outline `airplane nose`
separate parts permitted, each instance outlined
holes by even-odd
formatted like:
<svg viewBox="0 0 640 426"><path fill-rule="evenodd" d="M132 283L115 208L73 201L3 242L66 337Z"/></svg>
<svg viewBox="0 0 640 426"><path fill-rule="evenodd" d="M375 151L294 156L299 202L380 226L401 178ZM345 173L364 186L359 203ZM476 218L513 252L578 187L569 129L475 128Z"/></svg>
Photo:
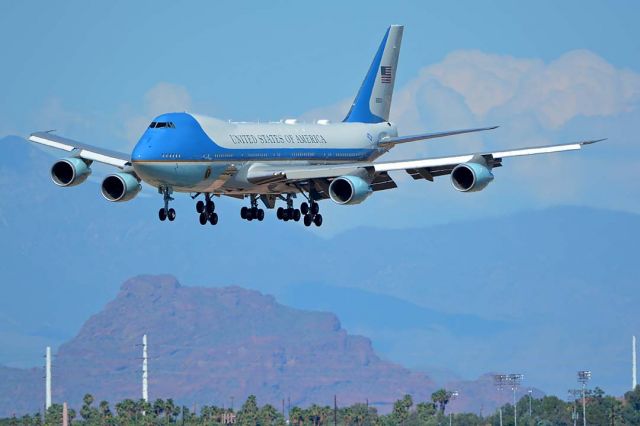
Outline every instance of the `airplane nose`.
<svg viewBox="0 0 640 426"><path fill-rule="evenodd" d="M142 160L146 159L148 153L152 147L151 142L151 136L144 136L136 145L132 153L132 158L135 162L135 160Z"/></svg>

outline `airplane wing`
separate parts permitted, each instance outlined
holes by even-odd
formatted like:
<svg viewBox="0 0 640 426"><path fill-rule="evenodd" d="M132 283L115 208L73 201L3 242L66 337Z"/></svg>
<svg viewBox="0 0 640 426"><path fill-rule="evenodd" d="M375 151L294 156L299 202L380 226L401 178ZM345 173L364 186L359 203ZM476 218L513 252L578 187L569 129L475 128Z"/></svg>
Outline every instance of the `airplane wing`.
<svg viewBox="0 0 640 426"><path fill-rule="evenodd" d="M352 163L331 165L285 166L265 165L250 170L247 177L253 182L260 183L275 182L326 181L339 176L357 173L364 169L373 174L374 178L372 185L372 190L388 189L397 187L387 172L404 170L415 179L424 179L432 181L434 177L450 174L457 165L481 158L492 168L501 166L504 158L551 153L576 150L580 150L583 146L595 143L606 139L600 139L577 142L568 144L523 148L510 150L468 154L453 156L400 161ZM322 187L322 182L317 182Z"/></svg>
<svg viewBox="0 0 640 426"><path fill-rule="evenodd" d="M468 133L492 130L497 128L500 126L491 126L493 127L478 128L449 131L433 133L428 133L397 137L389 137L382 139L379 143L380 146L386 147L390 147L394 145L404 143L424 140L444 137Z"/></svg>
<svg viewBox="0 0 640 426"><path fill-rule="evenodd" d="M28 139L29 141L70 152L75 151L79 157L87 160L94 161L118 167L122 169L130 165L130 155L85 144L55 135L48 132L37 132L31 134Z"/></svg>

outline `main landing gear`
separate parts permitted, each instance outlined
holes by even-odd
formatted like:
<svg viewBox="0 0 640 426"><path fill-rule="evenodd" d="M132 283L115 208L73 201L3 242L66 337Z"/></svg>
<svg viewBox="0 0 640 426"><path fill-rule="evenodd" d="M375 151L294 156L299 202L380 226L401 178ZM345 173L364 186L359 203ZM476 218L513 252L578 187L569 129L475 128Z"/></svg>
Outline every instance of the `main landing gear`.
<svg viewBox="0 0 640 426"><path fill-rule="evenodd" d="M199 215L199 221L201 225L205 225L208 221L212 225L216 225L218 222L218 216L215 212L215 203L211 199L210 193L205 193L205 201L199 200L196 204L196 210Z"/></svg>
<svg viewBox="0 0 640 426"><path fill-rule="evenodd" d="M277 210L277 218L285 222L291 220L295 221L299 221L301 217L301 213L299 209L293 209L293 198L291 194L287 194L286 202L287 206L286 208L280 207Z"/></svg>
<svg viewBox="0 0 640 426"><path fill-rule="evenodd" d="M174 221L176 217L176 212L173 208L169 208L169 201L173 201L171 195L173 191L170 187L163 186L157 189L159 193L163 194L164 207L159 210L158 214L160 221L165 221L167 218L170 221Z"/></svg>
<svg viewBox="0 0 640 426"><path fill-rule="evenodd" d="M319 212L319 204L311 198L310 203L304 202L301 204L300 209L293 208L293 198L291 194L288 194L286 200L287 208L279 207L277 211L277 218L286 222L287 221L292 220L298 222L303 216L303 222L308 228L312 223L319 227L322 225L322 216Z"/></svg>
<svg viewBox="0 0 640 426"><path fill-rule="evenodd" d="M322 215L319 212L319 204L314 200L310 200L310 205L305 202L301 204L300 210L304 216L303 222L305 226L309 227L312 223L319 227L322 225L323 221Z"/></svg>
<svg viewBox="0 0 640 426"><path fill-rule="evenodd" d="M263 221L265 216L264 210L258 207L257 199L258 200L257 196L252 194L250 197L251 203L250 207L243 206L240 211L241 218L246 220L251 221L255 219L259 221Z"/></svg>

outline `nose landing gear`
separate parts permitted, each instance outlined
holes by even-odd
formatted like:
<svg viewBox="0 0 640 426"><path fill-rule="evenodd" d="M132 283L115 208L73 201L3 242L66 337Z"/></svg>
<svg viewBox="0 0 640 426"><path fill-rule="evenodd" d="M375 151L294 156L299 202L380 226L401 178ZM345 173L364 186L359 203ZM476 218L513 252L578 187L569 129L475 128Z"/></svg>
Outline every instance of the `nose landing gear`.
<svg viewBox="0 0 640 426"><path fill-rule="evenodd" d="M211 199L210 193L205 193L205 201L199 200L196 204L196 210L199 215L199 224L204 225L208 222L212 225L216 225L218 222L218 216L215 212L215 203Z"/></svg>
<svg viewBox="0 0 640 426"><path fill-rule="evenodd" d="M164 207L159 210L158 214L160 221L165 221L167 218L170 221L174 221L176 217L176 212L173 208L169 208L169 201L175 200L171 196L173 190L169 187L163 186L158 188L159 193L163 194Z"/></svg>

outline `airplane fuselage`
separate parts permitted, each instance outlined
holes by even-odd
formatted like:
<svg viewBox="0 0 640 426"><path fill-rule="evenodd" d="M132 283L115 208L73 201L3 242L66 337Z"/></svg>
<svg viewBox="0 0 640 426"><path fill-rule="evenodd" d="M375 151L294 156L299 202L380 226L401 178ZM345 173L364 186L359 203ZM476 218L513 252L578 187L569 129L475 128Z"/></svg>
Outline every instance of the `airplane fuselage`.
<svg viewBox="0 0 640 426"><path fill-rule="evenodd" d="M287 121L271 123L244 123L230 122L188 113L168 113L156 118L142 136L132 152L131 161L136 174L147 183L156 187L170 187L177 192L200 192L233 194L256 193L276 193L291 191L287 185L280 187L276 184L254 184L246 178L248 169L257 165L289 163L301 165L347 163L371 161L388 151L377 144L383 138L397 136L397 128L389 122L371 124L367 123L300 123Z"/></svg>

